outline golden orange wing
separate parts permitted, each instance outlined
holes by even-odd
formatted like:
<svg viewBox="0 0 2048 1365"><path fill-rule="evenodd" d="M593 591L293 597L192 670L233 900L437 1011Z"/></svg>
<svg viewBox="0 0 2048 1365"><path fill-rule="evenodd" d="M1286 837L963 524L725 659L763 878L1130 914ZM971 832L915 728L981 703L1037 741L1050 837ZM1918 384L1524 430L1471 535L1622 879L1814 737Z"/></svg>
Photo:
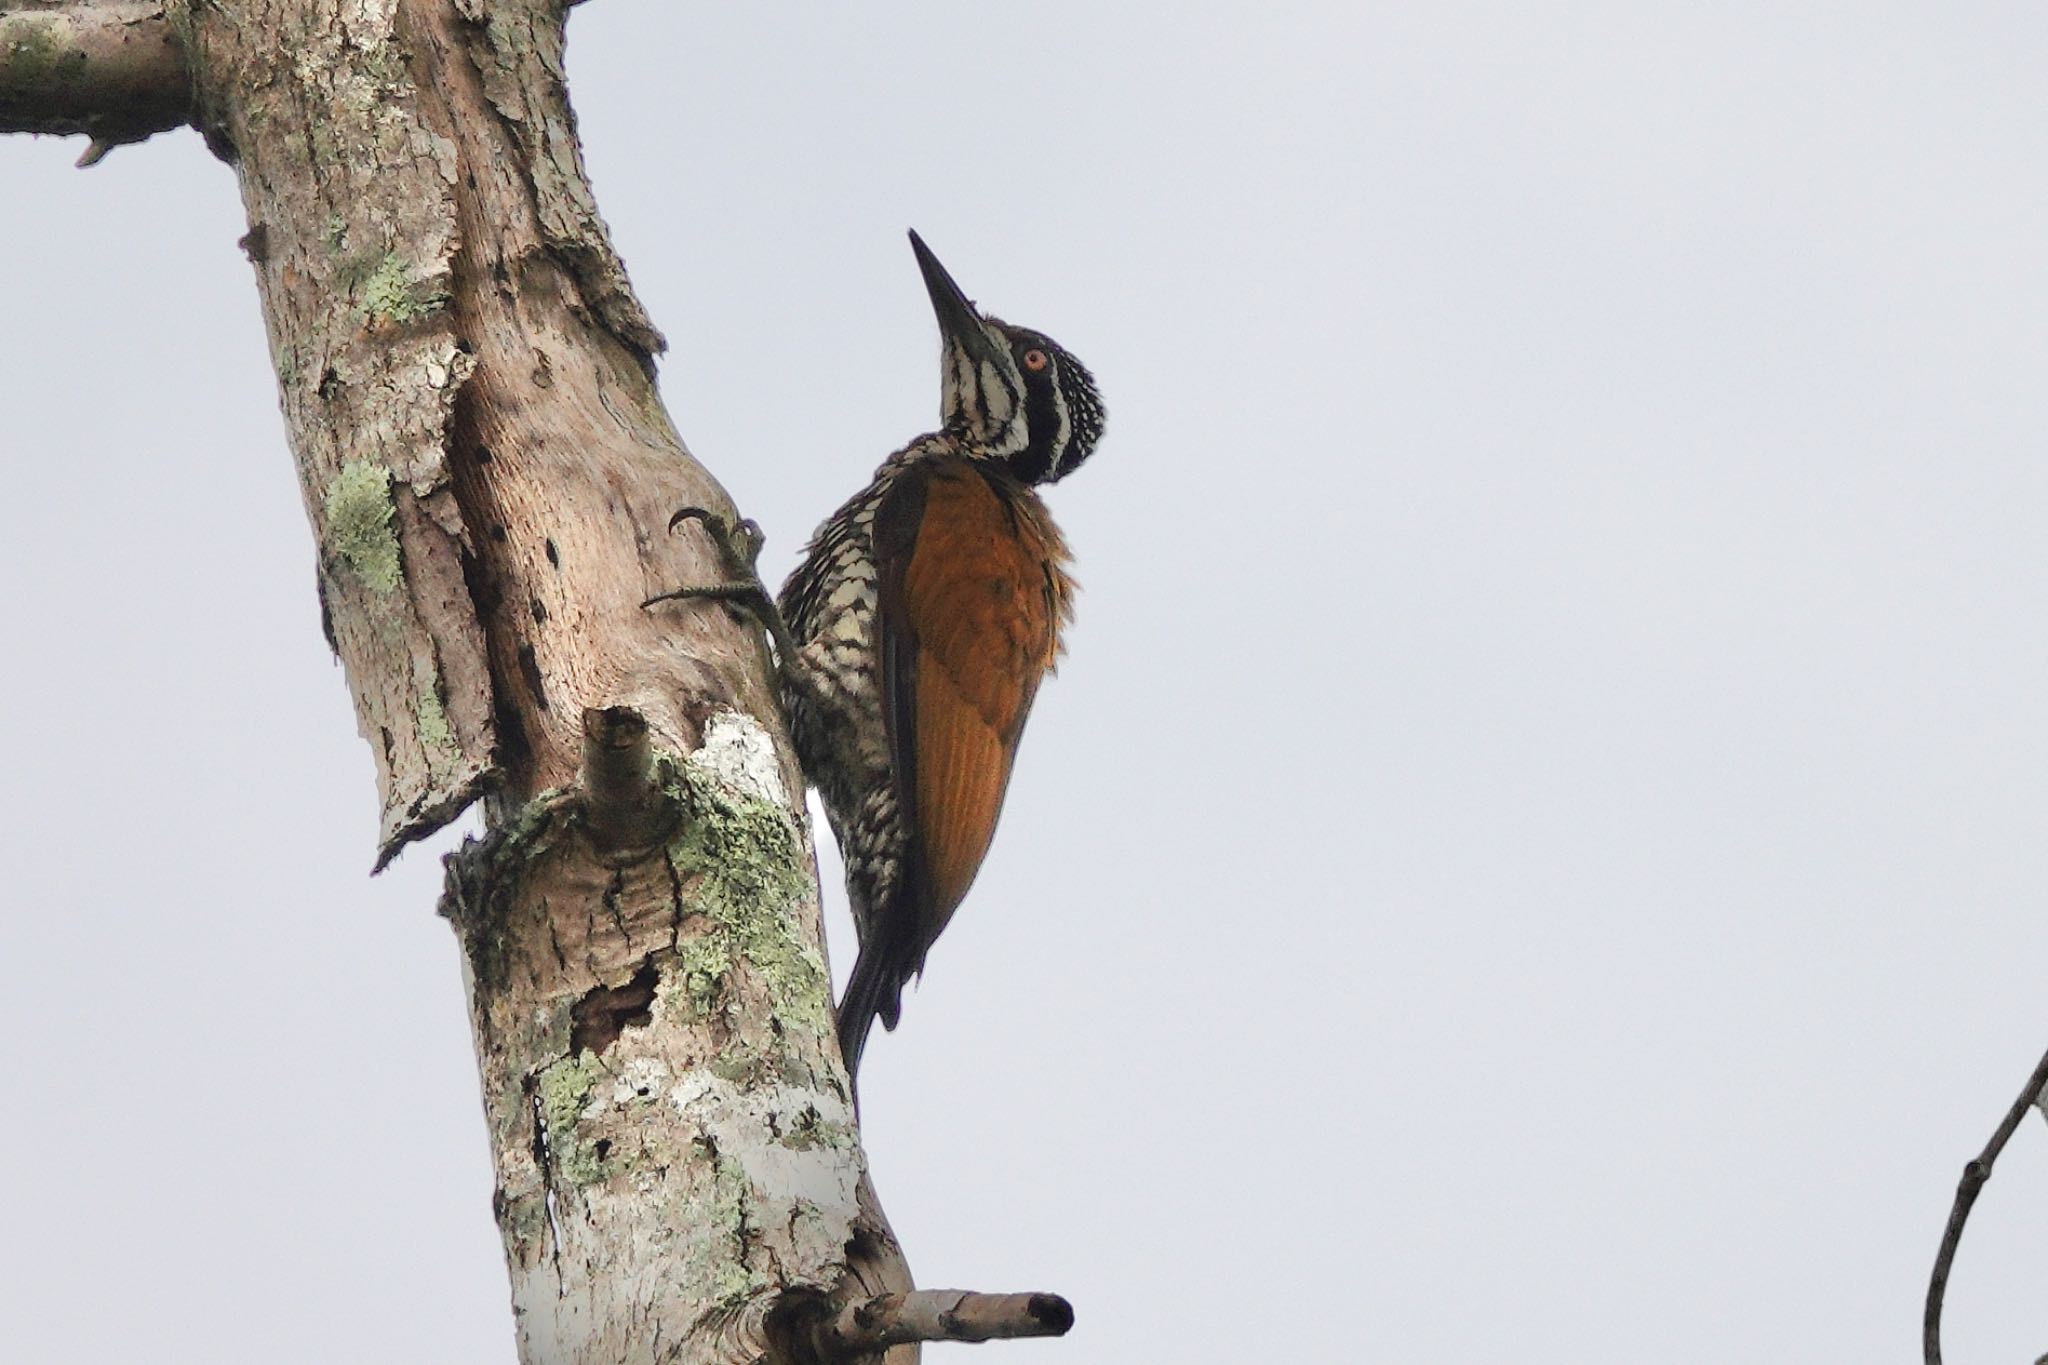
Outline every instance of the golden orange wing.
<svg viewBox="0 0 2048 1365"><path fill-rule="evenodd" d="M898 784L898 796L916 836L909 890L915 905L914 958L919 962L971 885L990 844L1008 784L1014 753L1038 685L1056 660L1067 595L1064 547L1036 495L1002 470L959 459L940 459L908 472L876 516L876 541L880 570L883 702Z"/></svg>

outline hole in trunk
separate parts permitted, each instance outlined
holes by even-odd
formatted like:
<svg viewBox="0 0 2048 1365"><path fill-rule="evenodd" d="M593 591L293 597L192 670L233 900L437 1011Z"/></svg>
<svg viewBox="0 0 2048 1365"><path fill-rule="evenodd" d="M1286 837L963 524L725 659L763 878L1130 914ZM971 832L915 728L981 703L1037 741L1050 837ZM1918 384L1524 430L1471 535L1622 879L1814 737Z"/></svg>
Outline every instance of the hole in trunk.
<svg viewBox="0 0 2048 1365"><path fill-rule="evenodd" d="M601 1055L615 1042L625 1028L643 1026L651 1022L651 1005L659 978L657 967L651 961L644 964L629 981L618 987L599 986L590 991L572 1007L571 1056L578 1056L586 1049Z"/></svg>

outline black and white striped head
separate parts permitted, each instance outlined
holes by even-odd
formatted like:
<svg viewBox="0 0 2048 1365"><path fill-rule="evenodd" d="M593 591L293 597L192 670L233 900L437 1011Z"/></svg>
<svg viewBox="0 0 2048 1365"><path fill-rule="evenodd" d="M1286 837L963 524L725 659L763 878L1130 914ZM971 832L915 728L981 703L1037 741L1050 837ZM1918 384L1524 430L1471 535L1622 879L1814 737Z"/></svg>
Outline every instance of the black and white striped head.
<svg viewBox="0 0 2048 1365"><path fill-rule="evenodd" d="M1088 459L1102 433L1106 414L1092 375L1076 358L1042 333L1002 322L979 312L914 231L909 234L942 331L942 412L944 427L977 452L1003 459L1019 479L1031 484L1056 482Z"/></svg>

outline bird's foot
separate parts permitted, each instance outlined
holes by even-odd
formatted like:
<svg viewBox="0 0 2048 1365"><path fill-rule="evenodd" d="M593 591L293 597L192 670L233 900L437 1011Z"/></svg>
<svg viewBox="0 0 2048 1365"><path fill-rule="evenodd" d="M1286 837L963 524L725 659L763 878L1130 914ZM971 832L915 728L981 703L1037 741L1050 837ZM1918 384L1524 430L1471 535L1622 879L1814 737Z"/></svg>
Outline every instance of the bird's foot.
<svg viewBox="0 0 2048 1365"><path fill-rule="evenodd" d="M701 600L726 602L748 612L773 639L778 656L785 664L795 658L795 647L778 607L758 576L757 562L766 538L758 524L749 518L731 522L706 508L691 506L680 509L670 519L668 529L672 534L688 521L703 525L731 579L721 583L685 586L645 599L643 609L668 601Z"/></svg>
<svg viewBox="0 0 2048 1365"><path fill-rule="evenodd" d="M765 534L757 522L747 518L731 522L706 508L687 505L673 514L668 523L668 530L672 535L685 523L694 522L702 524L718 549L721 558L735 575L750 578L758 582L757 563L765 541Z"/></svg>

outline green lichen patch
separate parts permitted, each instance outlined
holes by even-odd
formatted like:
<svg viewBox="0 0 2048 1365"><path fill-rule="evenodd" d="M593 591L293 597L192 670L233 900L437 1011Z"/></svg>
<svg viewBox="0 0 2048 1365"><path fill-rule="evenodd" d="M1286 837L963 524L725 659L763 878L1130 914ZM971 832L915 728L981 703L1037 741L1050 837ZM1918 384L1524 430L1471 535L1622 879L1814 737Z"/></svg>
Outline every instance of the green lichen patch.
<svg viewBox="0 0 2048 1365"><path fill-rule="evenodd" d="M587 1051L578 1056L562 1058L539 1073L537 1084L542 1116L552 1131L572 1132L599 1078L595 1056Z"/></svg>
<svg viewBox="0 0 2048 1365"><path fill-rule="evenodd" d="M764 1069L757 1056L744 1048L735 1046L726 1048L715 1054L704 1065L713 1076L734 1086L747 1086L760 1082Z"/></svg>
<svg viewBox="0 0 2048 1365"><path fill-rule="evenodd" d="M0 24L0 71L10 83L26 88L37 86L52 76L60 66L64 51L48 24L37 21L35 16L20 16L16 22Z"/></svg>
<svg viewBox="0 0 2048 1365"><path fill-rule="evenodd" d="M415 716L421 741L430 753L437 750L453 753L460 753L442 698L437 687L429 687L420 692L415 705Z"/></svg>
<svg viewBox="0 0 2048 1365"><path fill-rule="evenodd" d="M364 312L370 317L401 324L411 322L438 311L447 304L449 296L445 290L430 289L425 283L413 280L407 261L393 251L378 259L363 278L359 297Z"/></svg>
<svg viewBox="0 0 2048 1365"><path fill-rule="evenodd" d="M684 885L685 909L704 918L705 930L681 945L683 997L701 1014L720 1004L723 988L712 988L736 962L744 962L765 985L784 1019L823 1034L832 1028L827 973L820 953L802 932L797 913L811 886L809 865L783 811L775 803L737 790L700 765L664 760L664 778L684 811L680 831L668 847L668 858Z"/></svg>
<svg viewBox="0 0 2048 1365"><path fill-rule="evenodd" d="M850 1124L824 1118L815 1107L806 1107L797 1117L795 1123L784 1129L779 1135L779 1140L783 1146L799 1151L822 1147L844 1150L855 1146L855 1134Z"/></svg>
<svg viewBox="0 0 2048 1365"><path fill-rule="evenodd" d="M581 1131L584 1115L599 1076L595 1055L587 1051L577 1056L564 1058L543 1069L536 1078L536 1091L546 1150L557 1171L573 1185L590 1184L604 1177L604 1160L597 1154L596 1143Z"/></svg>
<svg viewBox="0 0 2048 1365"><path fill-rule="evenodd" d="M670 997L679 1004L688 1018L703 1018L713 1013L723 998L725 977L733 966L732 946L724 934L696 934L679 942L676 957L680 969L676 976L677 986Z"/></svg>
<svg viewBox="0 0 2048 1365"><path fill-rule="evenodd" d="M392 500L389 475L384 467L372 461L359 459L348 462L327 489L323 516L328 546L373 590L384 595L395 591L402 580L400 549L394 529L395 506Z"/></svg>
<svg viewBox="0 0 2048 1365"><path fill-rule="evenodd" d="M681 1259L688 1282L707 1286L708 1296L715 1303L739 1302L768 1287L767 1277L746 1262L756 1196L752 1184L741 1165L718 1154L713 1146L711 1187L693 1202L702 1216L695 1221Z"/></svg>
<svg viewBox="0 0 2048 1365"><path fill-rule="evenodd" d="M717 1267L711 1277L710 1287L713 1299L721 1303L737 1303L753 1297L757 1292L767 1287L767 1278L745 1264L726 1262Z"/></svg>

